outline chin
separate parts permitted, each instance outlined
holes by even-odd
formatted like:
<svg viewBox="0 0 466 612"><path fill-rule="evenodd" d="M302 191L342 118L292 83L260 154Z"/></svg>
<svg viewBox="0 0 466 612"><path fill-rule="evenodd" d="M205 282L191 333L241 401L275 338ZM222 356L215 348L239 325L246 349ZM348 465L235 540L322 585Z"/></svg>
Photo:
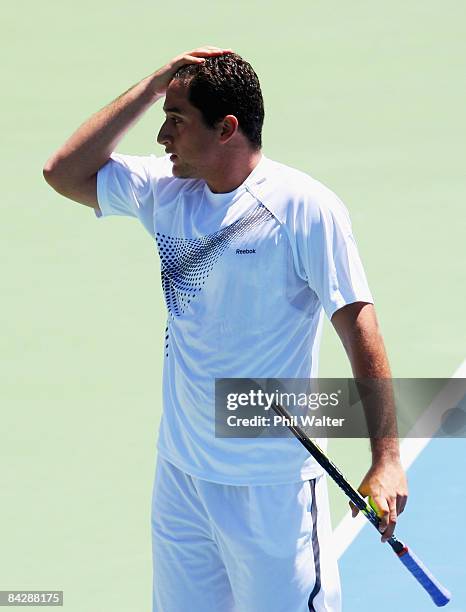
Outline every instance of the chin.
<svg viewBox="0 0 466 612"><path fill-rule="evenodd" d="M172 173L174 177L183 179L194 178L196 178L192 169L181 166L177 166L176 164L173 164L172 169Z"/></svg>

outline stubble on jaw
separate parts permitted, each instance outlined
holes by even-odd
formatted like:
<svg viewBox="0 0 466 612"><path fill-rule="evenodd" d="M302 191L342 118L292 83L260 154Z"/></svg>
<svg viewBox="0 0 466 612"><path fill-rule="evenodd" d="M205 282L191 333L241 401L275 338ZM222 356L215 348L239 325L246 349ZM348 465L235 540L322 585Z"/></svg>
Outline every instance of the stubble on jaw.
<svg viewBox="0 0 466 612"><path fill-rule="evenodd" d="M192 172L191 172L186 168L180 167L182 168L178 167L175 168L175 164L172 164L172 174L175 178L184 179L195 178Z"/></svg>

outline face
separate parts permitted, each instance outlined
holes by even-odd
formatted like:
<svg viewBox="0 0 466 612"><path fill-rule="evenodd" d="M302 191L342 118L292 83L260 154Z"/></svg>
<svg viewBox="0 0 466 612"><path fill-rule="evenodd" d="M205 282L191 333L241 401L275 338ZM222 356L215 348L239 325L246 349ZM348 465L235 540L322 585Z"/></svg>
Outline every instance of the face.
<svg viewBox="0 0 466 612"><path fill-rule="evenodd" d="M218 146L218 134L216 129L209 128L205 125L200 111L188 101L188 87L178 80L174 80L168 85L164 106L166 117L157 137L157 142L165 147L166 152L171 154L170 158L173 164L172 174L179 178L205 178L211 174L213 165L217 156Z"/></svg>

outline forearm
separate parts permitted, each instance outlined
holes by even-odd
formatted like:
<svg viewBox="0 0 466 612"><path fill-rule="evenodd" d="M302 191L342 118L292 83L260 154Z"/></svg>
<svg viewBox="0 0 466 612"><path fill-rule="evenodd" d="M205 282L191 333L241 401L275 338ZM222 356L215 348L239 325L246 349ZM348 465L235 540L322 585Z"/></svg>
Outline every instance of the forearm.
<svg viewBox="0 0 466 612"><path fill-rule="evenodd" d="M353 373L356 380L361 380L362 385L366 388L366 393L362 393L362 399L371 447L373 463L389 460L399 460L399 447L396 418L396 410L390 369L382 337L363 339L358 343L358 348L353 350L349 355Z"/></svg>
<svg viewBox="0 0 466 612"><path fill-rule="evenodd" d="M365 414L371 446L373 463L390 459L399 460L399 444L397 435L396 414L390 368L382 336L379 329L373 305L367 304L358 308L354 305L347 306L348 312L340 314L341 320L333 321L341 338L349 359L355 379L360 381L366 390L362 394ZM344 321L344 317L349 318L353 314L352 319Z"/></svg>
<svg viewBox="0 0 466 612"><path fill-rule="evenodd" d="M407 483L400 461L395 408L391 379L391 373L382 337L378 325L373 304L359 302L345 306L332 316L332 322L341 339L349 358L354 376L361 385L363 403L372 451L372 465L357 490L365 497L371 496L379 510L380 522L379 529L382 533L382 541L386 541L393 534L397 515L403 511L407 500ZM353 509L353 516L357 515L357 510Z"/></svg>
<svg viewBox="0 0 466 612"><path fill-rule="evenodd" d="M72 136L55 152L47 162L43 172L47 180L63 187L78 184L95 174L107 161L121 139L128 130L162 95L157 92L154 83L155 73L144 79L92 116L74 132Z"/></svg>

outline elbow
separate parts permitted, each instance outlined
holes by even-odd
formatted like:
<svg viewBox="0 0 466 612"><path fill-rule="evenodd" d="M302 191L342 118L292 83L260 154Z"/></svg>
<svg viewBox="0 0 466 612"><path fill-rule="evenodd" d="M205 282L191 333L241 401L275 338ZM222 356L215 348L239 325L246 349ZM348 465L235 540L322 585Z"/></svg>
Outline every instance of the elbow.
<svg viewBox="0 0 466 612"><path fill-rule="evenodd" d="M66 197L72 192L75 182L75 177L71 176L69 165L68 167L54 154L48 159L43 168L43 176L48 185L60 194Z"/></svg>
<svg viewBox="0 0 466 612"><path fill-rule="evenodd" d="M59 180L59 176L58 165L56 161L53 156L48 159L43 168L43 176L45 180L50 186L56 190L58 185Z"/></svg>
<svg viewBox="0 0 466 612"><path fill-rule="evenodd" d="M96 174L88 178L84 178L77 177L70 172L70 166L62 162L53 155L45 164L43 168L43 176L45 180L52 189L62 196L70 200L90 206L97 209L98 208L97 195L97 176Z"/></svg>

